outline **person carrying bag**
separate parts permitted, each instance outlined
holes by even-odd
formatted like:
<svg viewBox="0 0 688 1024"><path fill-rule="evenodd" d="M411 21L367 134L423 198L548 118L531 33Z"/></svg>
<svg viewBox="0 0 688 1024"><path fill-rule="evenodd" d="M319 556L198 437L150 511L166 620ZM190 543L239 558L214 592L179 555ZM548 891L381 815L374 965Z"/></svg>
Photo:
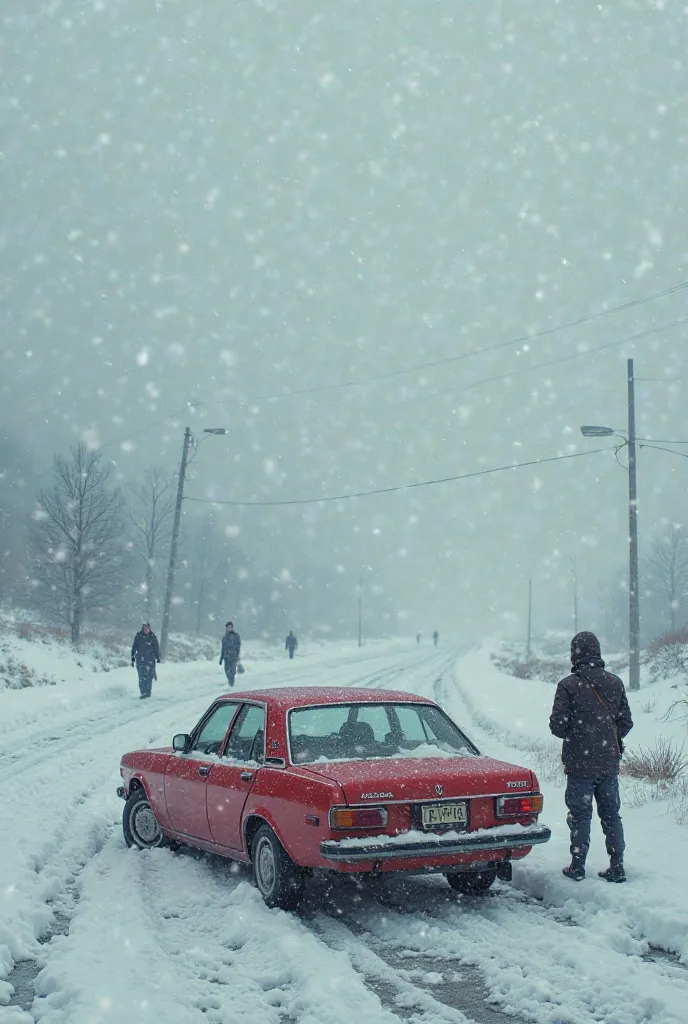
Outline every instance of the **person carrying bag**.
<svg viewBox="0 0 688 1024"><path fill-rule="evenodd" d="M624 739L633 727L632 717L623 683L619 677L605 670L598 638L591 632L581 632L574 637L571 644L572 673L558 684L549 723L551 733L562 740L562 759L567 779L565 799L568 811L567 817L571 838L571 863L563 869L564 875L577 882L585 878L585 867L590 841L593 799L596 803L610 861L609 867L597 874L609 882L625 882L626 876L623 862L625 843L621 818L618 779Z"/></svg>

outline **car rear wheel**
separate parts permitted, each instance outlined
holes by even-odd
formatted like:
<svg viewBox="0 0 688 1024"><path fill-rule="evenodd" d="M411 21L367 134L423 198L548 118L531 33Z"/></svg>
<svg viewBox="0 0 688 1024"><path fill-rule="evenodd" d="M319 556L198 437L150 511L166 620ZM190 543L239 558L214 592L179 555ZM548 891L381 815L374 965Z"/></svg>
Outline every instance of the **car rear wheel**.
<svg viewBox="0 0 688 1024"><path fill-rule="evenodd" d="M288 910L296 909L303 898L304 882L304 872L291 860L271 828L267 825L261 825L252 841L251 852L255 884L267 906Z"/></svg>
<svg viewBox="0 0 688 1024"><path fill-rule="evenodd" d="M125 804L123 815L123 832L125 840L128 846L143 849L157 848L169 844L159 825L143 789L134 789L130 794Z"/></svg>
<svg viewBox="0 0 688 1024"><path fill-rule="evenodd" d="M471 895L476 896L484 894L488 891L494 882L497 876L496 868L490 868L480 871L476 871L446 874L447 881L454 890L464 895Z"/></svg>

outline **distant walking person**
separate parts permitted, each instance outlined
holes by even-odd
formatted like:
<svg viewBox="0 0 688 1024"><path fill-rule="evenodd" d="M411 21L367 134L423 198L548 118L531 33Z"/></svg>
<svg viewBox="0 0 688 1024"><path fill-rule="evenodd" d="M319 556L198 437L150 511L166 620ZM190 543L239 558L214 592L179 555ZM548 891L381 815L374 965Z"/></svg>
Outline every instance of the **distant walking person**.
<svg viewBox="0 0 688 1024"><path fill-rule="evenodd" d="M625 882L626 878L623 862L624 835L620 812L618 777L624 738L634 726L622 679L604 669L599 640L593 633L584 632L576 635L571 642L572 673L558 684L550 720L550 731L563 741L562 758L567 779L565 799L568 810L567 820L571 836L571 864L563 869L563 874L577 882L585 878L585 864L589 846L593 797L596 802L611 866L598 874L609 882Z"/></svg>
<svg viewBox="0 0 688 1024"><path fill-rule="evenodd" d="M285 641L285 648L289 653L289 659L293 660L295 652L298 646L298 642L297 639L291 630Z"/></svg>
<svg viewBox="0 0 688 1024"><path fill-rule="evenodd" d="M421 633L419 630L416 635L416 641L419 645L420 644L421 638Z"/></svg>
<svg viewBox="0 0 688 1024"><path fill-rule="evenodd" d="M140 692L140 699L149 698L151 694L153 680L156 676L156 664L160 662L160 653L158 640L148 623L144 623L141 630L135 635L131 652L131 664L137 668Z"/></svg>
<svg viewBox="0 0 688 1024"><path fill-rule="evenodd" d="M224 664L225 673L230 686L234 686L241 646L241 638L234 630L232 621L226 623L226 632L222 639L220 665Z"/></svg>
<svg viewBox="0 0 688 1024"><path fill-rule="evenodd" d="M433 638L434 646L436 647L438 646L439 634L437 630L435 630L433 634Z"/></svg>

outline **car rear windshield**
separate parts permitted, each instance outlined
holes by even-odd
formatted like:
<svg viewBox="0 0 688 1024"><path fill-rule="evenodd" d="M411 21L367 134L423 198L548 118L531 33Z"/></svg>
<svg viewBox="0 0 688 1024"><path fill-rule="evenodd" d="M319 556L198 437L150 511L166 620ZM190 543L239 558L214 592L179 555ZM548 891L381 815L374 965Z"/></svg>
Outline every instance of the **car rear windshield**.
<svg viewBox="0 0 688 1024"><path fill-rule="evenodd" d="M300 764L331 761L345 761L384 758L461 757L474 756L479 752L442 711L437 706L411 703L351 703L294 709L289 714L289 735L292 764Z"/></svg>

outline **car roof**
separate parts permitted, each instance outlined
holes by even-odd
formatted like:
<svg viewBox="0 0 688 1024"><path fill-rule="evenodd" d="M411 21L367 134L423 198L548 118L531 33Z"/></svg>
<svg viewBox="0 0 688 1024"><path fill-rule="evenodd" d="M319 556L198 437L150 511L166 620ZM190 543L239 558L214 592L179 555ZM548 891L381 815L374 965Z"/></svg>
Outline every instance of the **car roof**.
<svg viewBox="0 0 688 1024"><path fill-rule="evenodd" d="M349 687L323 686L319 687L277 687L258 690L231 692L222 695L222 699L261 701L278 708L285 709L316 705L350 703L411 702L429 704L435 703L429 699L403 691L366 689Z"/></svg>

